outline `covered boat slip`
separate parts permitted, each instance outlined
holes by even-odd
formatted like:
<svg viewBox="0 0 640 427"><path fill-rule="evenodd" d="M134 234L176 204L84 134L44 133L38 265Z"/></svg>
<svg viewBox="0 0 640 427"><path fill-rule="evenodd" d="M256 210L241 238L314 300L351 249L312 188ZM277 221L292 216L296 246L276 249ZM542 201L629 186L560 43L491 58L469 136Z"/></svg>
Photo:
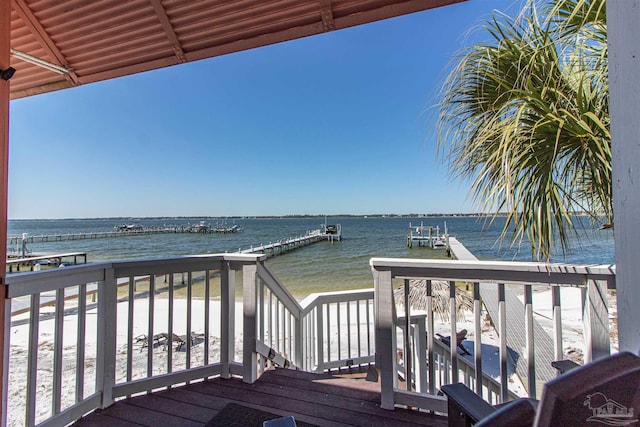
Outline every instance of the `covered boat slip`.
<svg viewBox="0 0 640 427"><path fill-rule="evenodd" d="M6 241L9 128L9 100L270 44L445 5L457 1L381 0L262 1L238 0L219 2L213 0L197 2L164 0L106 1L102 2L1 0L0 7L0 148L3 158L0 168L0 238ZM640 56L637 42L640 38L640 8L637 0L622 1L610 0L608 6L610 56L611 108L615 214L616 276L620 349L637 353L640 346L640 287L636 286L640 271L640 229L635 224L640 216L640 195L636 186L640 179L640 146L640 80L632 77L640 74ZM532 275L553 274L559 282L574 286L580 275L587 281L589 272L578 270L547 271L541 266L539 272L524 272L499 263L479 269L474 265L454 262L446 268L377 260L375 281L381 286L377 294L376 349L388 349L376 356L377 367L381 372L381 405L390 409L398 405L442 407L441 399L426 398L413 390L401 390L397 383L393 315L393 294L390 290L393 278L413 277L458 279L470 271L483 273L469 281L502 280L515 277L525 281ZM258 377L257 353L268 359L271 354L255 341L245 340L246 358L242 364L231 363L228 336L223 340L219 366L181 370L170 377L156 376L115 385L115 331L109 327L109 313L116 305L109 286L101 286L103 294L98 296L98 337L105 343L107 351L98 365L94 394L84 393L81 381L76 405L61 412L60 393L52 393L51 411L58 414L50 425L70 423L89 410L109 406L118 392L128 394L209 376L241 376L250 383ZM8 285L3 273L0 288L0 345L3 350L0 377L2 381L1 426L7 423L7 397L10 353L7 333L10 329L10 308L14 290L35 295L51 286L63 290L59 298L63 299L65 287L114 282L108 268L101 271L85 265L57 271L25 274L28 288ZM37 387L37 350L29 363L26 381L27 395L27 424L35 424L35 398ZM273 285L275 281L255 263L247 262L242 267L248 276L259 274L264 282ZM254 294L245 304L247 325L255 318L258 294ZM38 308L34 304L32 312L32 349L37 348ZM450 352L450 375L459 376L461 365L455 352ZM595 342L587 345L599 351L604 338L598 325ZM289 297L274 286L271 291L284 306ZM587 285L596 292L603 290L598 277ZM430 352L433 348L418 340L412 345ZM45 286L40 278L50 274L57 276ZM54 377L60 380L59 356L55 363ZM431 386L416 376L416 388ZM62 344L55 342L55 354L62 354ZM254 322L252 333L258 338L259 326ZM141 264L125 267L133 270L146 268ZM6 259L6 247L0 250L0 259ZM53 316L62 323L62 310ZM558 277L567 273L568 283ZM312 329L322 322L306 326ZM423 360L415 363L424 368Z"/></svg>

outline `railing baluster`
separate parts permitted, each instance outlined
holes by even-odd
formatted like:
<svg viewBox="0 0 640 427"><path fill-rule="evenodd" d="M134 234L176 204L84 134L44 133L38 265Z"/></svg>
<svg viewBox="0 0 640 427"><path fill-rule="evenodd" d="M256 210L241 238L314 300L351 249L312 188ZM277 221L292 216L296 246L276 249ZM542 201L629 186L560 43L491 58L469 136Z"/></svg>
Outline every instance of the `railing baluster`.
<svg viewBox="0 0 640 427"><path fill-rule="evenodd" d="M169 275L168 294L168 330L167 334L168 336L166 345L167 347L167 372L169 373L173 372L173 343L172 339L173 335L174 313L174 292L175 288L174 275L173 273Z"/></svg>
<svg viewBox="0 0 640 427"><path fill-rule="evenodd" d="M429 393L435 394L436 385L435 370L435 366L436 362L434 352L434 316L433 309L432 286L432 282L429 278L426 283L426 300L427 322L427 349Z"/></svg>
<svg viewBox="0 0 640 427"><path fill-rule="evenodd" d="M126 377L126 381L129 382L132 380L133 352L133 337L134 315L135 287L135 277L131 276L127 279L129 280L128 295L128 320L127 329L128 333L127 338L127 356Z"/></svg>
<svg viewBox="0 0 640 427"><path fill-rule="evenodd" d="M347 358L351 360L351 335L352 331L351 322L351 303L347 301L347 312L346 310L347 318Z"/></svg>
<svg viewBox="0 0 640 427"><path fill-rule="evenodd" d="M273 347L273 313L272 315L273 307L273 295L271 291L269 289L269 295L268 316L268 332L269 338L268 342L270 347Z"/></svg>
<svg viewBox="0 0 640 427"><path fill-rule="evenodd" d="M375 301L368 299L367 302L367 350L368 354L371 354L371 335L374 331L371 328L371 312L375 310Z"/></svg>
<svg viewBox="0 0 640 427"><path fill-rule="evenodd" d="M280 321L280 306L281 306L280 302L279 302L276 297L275 306L275 317L274 315L275 323L275 337L274 344L271 345L272 348L276 347L279 351L280 347L280 330L281 326Z"/></svg>
<svg viewBox="0 0 640 427"><path fill-rule="evenodd" d="M209 365L210 326L210 279L211 271L206 269L205 274L205 280L204 287L205 285L204 304L204 365ZM224 294L221 288L221 318L220 324L221 326L221 344L228 340L223 339L224 334L222 330L224 327L224 320L225 316L222 314L225 310L225 305L227 305L223 296ZM228 263L224 262L221 274L221 287L224 288L224 281L225 283L224 275L228 268ZM225 354L225 350L222 344L221 347L221 364L222 362L223 354ZM228 371L223 375L228 379ZM230 317L228 321L233 321Z"/></svg>
<svg viewBox="0 0 640 427"><path fill-rule="evenodd" d="M287 351L286 346L286 337L291 335L287 335L287 330L286 315L288 311L285 306L283 302L282 304L281 319L281 330L282 328L281 335L281 342L279 345L279 349L284 353L283 356L290 357L289 355L286 355Z"/></svg>
<svg viewBox="0 0 640 427"><path fill-rule="evenodd" d="M359 359L362 355L361 348L362 335L361 337L361 326L362 328L361 321L361 315L360 310L361 312L360 300L356 300L356 321L358 326L357 327L357 343L358 355Z"/></svg>
<svg viewBox="0 0 640 427"><path fill-rule="evenodd" d="M291 312L288 312L287 315L288 332L287 336L289 337L288 341L288 345L286 346L289 357L294 360L297 365L301 366L301 362L299 358L293 353L293 343L294 339L293 324L293 316Z"/></svg>
<svg viewBox="0 0 640 427"><path fill-rule="evenodd" d="M54 336L54 349L53 372L52 401L52 412L54 415L60 413L61 407L62 379L62 359L64 327L64 295L65 289L56 289L55 315Z"/></svg>
<svg viewBox="0 0 640 427"><path fill-rule="evenodd" d="M452 383L457 383L459 379L457 353L457 315L456 290L455 281L449 281L450 301L450 313L451 333L450 340L451 362L451 379Z"/></svg>
<svg viewBox="0 0 640 427"><path fill-rule="evenodd" d="M411 391L412 357L411 344L410 329L411 325L409 296L410 294L410 283L408 279L405 279L403 283L404 299L404 335L405 339L404 346L404 356L403 358L405 366L405 372L406 390Z"/></svg>
<svg viewBox="0 0 640 427"><path fill-rule="evenodd" d="M560 286L551 286L552 296L552 311L554 338L554 360L560 360L564 359L562 331L561 299L560 290Z"/></svg>
<svg viewBox="0 0 640 427"><path fill-rule="evenodd" d="M26 400L26 409L25 426L31 426L35 425L36 402L37 380L38 343L39 331L40 301L40 293L34 293L31 297L30 315L29 322L29 343L28 356Z"/></svg>
<svg viewBox="0 0 640 427"><path fill-rule="evenodd" d="M265 325L268 320L265 316L265 313L270 313L270 310L265 310L265 289L268 293L268 291L265 287L264 281L258 279L259 299L259 303L257 307L256 312L257 320L259 325L258 329L259 333L259 338L261 341L268 342L266 334L270 331L265 331ZM263 359L260 355L260 362L261 375L264 367Z"/></svg>
<svg viewBox="0 0 640 427"><path fill-rule="evenodd" d="M154 316L155 286L154 275L149 275L148 302L148 325L147 368L147 377L151 377L153 374L153 361L154 339Z"/></svg>
<svg viewBox="0 0 640 427"><path fill-rule="evenodd" d="M342 340L341 321L341 317L340 302L336 303L336 308L337 330L337 357L338 361L342 356L341 347Z"/></svg>
<svg viewBox="0 0 640 427"><path fill-rule="evenodd" d="M508 382L507 359L506 328L506 318L505 295L505 285L501 283L498 286L498 305L499 327L499 345L500 367L500 382L501 386L500 395L501 402L506 402L508 399Z"/></svg>
<svg viewBox="0 0 640 427"><path fill-rule="evenodd" d="M417 327L417 337L415 346L417 355L416 380L417 391L424 394L427 390L427 360L426 341L427 335L425 321L425 317L421 316L418 320Z"/></svg>
<svg viewBox="0 0 640 427"><path fill-rule="evenodd" d="M532 287L531 285L525 285L524 288L525 326L527 361L527 386L529 397L536 399L536 384L535 361L534 334L533 326Z"/></svg>
<svg viewBox="0 0 640 427"><path fill-rule="evenodd" d="M186 369L191 369L191 348L192 326L192 294L193 276L193 272L189 270L188 274L187 289L187 301L186 336L185 340L186 342Z"/></svg>
<svg viewBox="0 0 640 427"><path fill-rule="evenodd" d="M481 313L482 307L480 297L480 284L474 281L473 286L474 334L474 364L475 392L482 397L483 393L482 385L483 383L482 353L481 338L482 334Z"/></svg>
<svg viewBox="0 0 640 427"><path fill-rule="evenodd" d="M324 367L325 358L329 362L331 359L331 336L332 338L331 329L331 321L330 308L330 304L325 304L326 310L326 319L324 322L325 325L318 326L323 328L326 324L326 339L327 343L326 352L326 357L323 357L322 362ZM320 322L320 318L318 321Z"/></svg>
<svg viewBox="0 0 640 427"><path fill-rule="evenodd" d="M86 309L87 287L86 283L78 286L78 301L77 310L78 308L77 323L76 352L76 361L75 402L78 403L84 399L84 388L85 366L85 353L86 331Z"/></svg>

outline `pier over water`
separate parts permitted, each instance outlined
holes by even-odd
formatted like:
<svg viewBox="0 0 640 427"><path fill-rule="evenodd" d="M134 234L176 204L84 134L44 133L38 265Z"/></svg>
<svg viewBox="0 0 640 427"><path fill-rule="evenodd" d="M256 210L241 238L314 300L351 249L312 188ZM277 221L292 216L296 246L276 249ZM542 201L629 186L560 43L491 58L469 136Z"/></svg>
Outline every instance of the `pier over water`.
<svg viewBox="0 0 640 427"><path fill-rule="evenodd" d="M305 235L276 242L249 248L244 250L239 249L238 253L245 254L256 254L261 253L270 257L278 255L300 247L306 246L313 243L324 240L328 240L332 242L341 240L341 226L339 225L325 225L320 229L307 232Z"/></svg>
<svg viewBox="0 0 640 427"><path fill-rule="evenodd" d="M203 223L192 225L162 226L157 226L147 227L130 225L117 227L115 231L88 232L47 234L35 235L9 235L7 239L7 243L10 247L22 243L42 243L92 239L111 238L130 236L160 234L189 233L209 234L212 233L237 233L242 231L241 227L234 225L229 227L227 226L213 227Z"/></svg>

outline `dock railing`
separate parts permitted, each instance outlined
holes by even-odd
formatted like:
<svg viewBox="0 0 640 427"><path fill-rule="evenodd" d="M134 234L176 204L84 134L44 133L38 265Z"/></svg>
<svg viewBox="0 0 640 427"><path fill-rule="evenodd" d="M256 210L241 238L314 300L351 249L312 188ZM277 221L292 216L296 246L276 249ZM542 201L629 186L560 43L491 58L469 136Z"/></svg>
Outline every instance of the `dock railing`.
<svg viewBox="0 0 640 427"><path fill-rule="evenodd" d="M395 405L405 405L446 413L446 400L436 394L440 384L464 382L487 400L496 403L509 400L513 396L509 386L509 375L507 365L505 285L519 289L523 295L525 309L521 319L524 325L526 348L514 349L527 359L527 377L522 379L530 396L535 397L540 385L536 383L535 352L536 343L533 332L533 317L532 290L535 285L550 289L552 313L554 352L556 359L564 359L561 308L561 291L569 287L579 287L582 291L583 351L585 362L611 354L611 344L606 289L615 289L615 268L611 266L578 266L559 264L487 261L453 261L374 258L369 261L373 271L376 297L375 333L376 337L376 363L381 379L381 407L392 410ZM480 286L498 286L499 319L492 319L498 336L499 374L497 381L488 381L483 373L482 342L482 302L480 298ZM463 286L472 288L474 341L472 363L458 355L456 336L457 309L456 294ZM438 281L448 285L450 344L445 349L435 337L432 284ZM411 311L409 301L409 289L412 280L426 280L426 313ZM403 291L404 301L396 301L396 287ZM400 384L397 373L404 370L405 383ZM403 350L402 367L397 352L397 348ZM397 307L402 307L403 313L397 313Z"/></svg>

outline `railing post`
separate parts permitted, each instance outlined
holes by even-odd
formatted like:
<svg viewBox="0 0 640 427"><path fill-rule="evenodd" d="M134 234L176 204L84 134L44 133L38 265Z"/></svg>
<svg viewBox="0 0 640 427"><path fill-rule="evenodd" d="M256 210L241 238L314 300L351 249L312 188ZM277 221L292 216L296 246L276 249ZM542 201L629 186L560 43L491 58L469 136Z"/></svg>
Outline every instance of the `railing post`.
<svg viewBox="0 0 640 427"><path fill-rule="evenodd" d="M104 272L104 281L98 283L97 350L96 371L97 381L97 391L102 393L101 408L109 407L114 401L113 394L113 387L115 383L116 336L117 318L117 292L115 276L115 272L113 268L106 268Z"/></svg>
<svg viewBox="0 0 640 427"><path fill-rule="evenodd" d="M384 409L394 409L394 398L395 354L396 350L393 345L395 333L395 323L393 317L393 299L392 278L391 271L387 270L384 271L374 270L375 299L376 303L375 321L376 365L381 383L381 407Z"/></svg>
<svg viewBox="0 0 640 427"><path fill-rule="evenodd" d="M243 265L243 381L247 383L254 383L257 379L257 356L256 349L257 329L256 325L257 303L256 284L257 286L257 264Z"/></svg>
<svg viewBox="0 0 640 427"><path fill-rule="evenodd" d="M585 344L584 353L584 359L585 363L610 355L610 342L608 313L607 294L607 284L603 281L587 280L586 295L583 306L583 323Z"/></svg>
<svg viewBox="0 0 640 427"><path fill-rule="evenodd" d="M235 272L228 261L223 261L221 272L221 317L220 321L221 329L221 356L222 371L221 376L224 378L230 378L230 362L233 361L235 344Z"/></svg>

